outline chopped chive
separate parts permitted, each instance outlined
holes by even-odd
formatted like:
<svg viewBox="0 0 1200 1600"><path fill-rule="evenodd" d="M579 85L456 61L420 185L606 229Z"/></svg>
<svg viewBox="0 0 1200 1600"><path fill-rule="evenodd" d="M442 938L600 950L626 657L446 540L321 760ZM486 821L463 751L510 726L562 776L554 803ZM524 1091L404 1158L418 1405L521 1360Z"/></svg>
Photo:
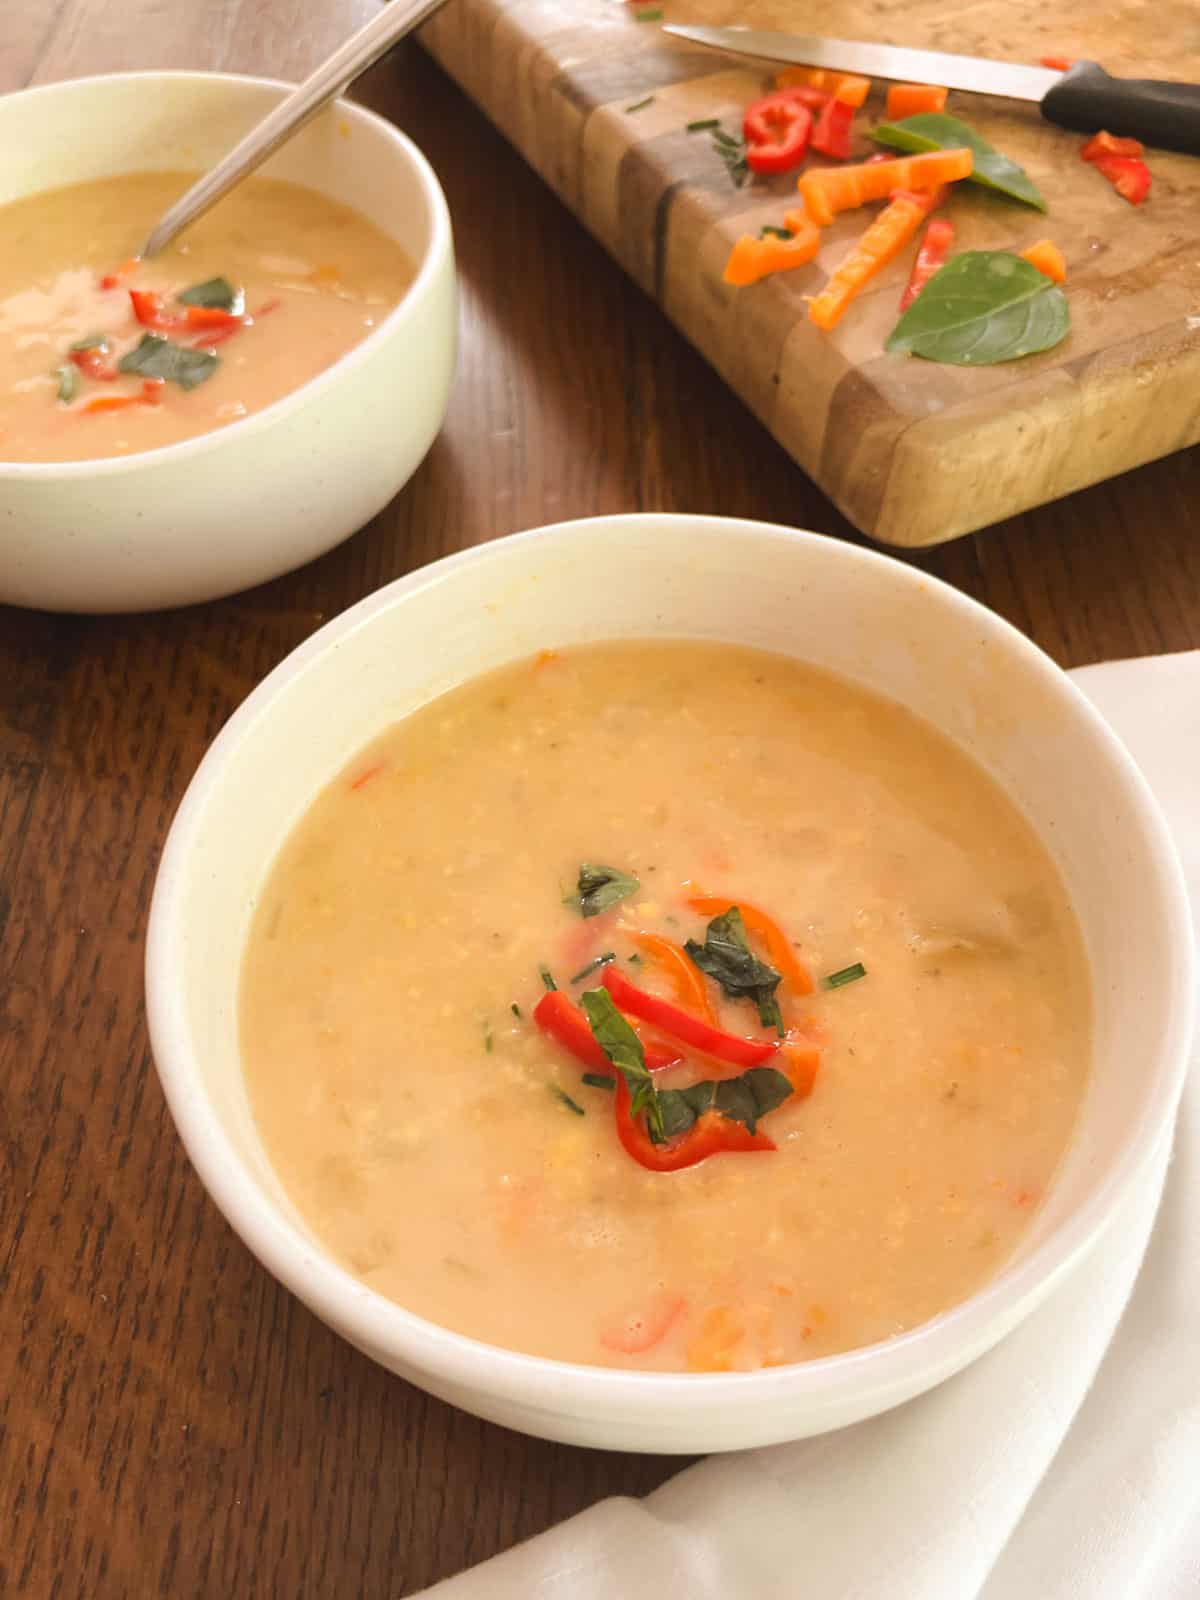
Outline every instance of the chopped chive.
<svg viewBox="0 0 1200 1600"><path fill-rule="evenodd" d="M522 1012L518 1003L513 1002L510 1008L513 1015L519 1019L522 1017Z"/></svg>
<svg viewBox="0 0 1200 1600"><path fill-rule="evenodd" d="M782 239L789 242L793 236L789 230L771 225L765 225L760 229L759 238L774 237Z"/></svg>
<svg viewBox="0 0 1200 1600"><path fill-rule="evenodd" d="M492 1053L494 1046L494 1040L490 1025L484 1024L483 1040L485 1053Z"/></svg>
<svg viewBox="0 0 1200 1600"><path fill-rule="evenodd" d="M649 95L643 99L628 106L624 109L627 115L643 109L654 101L655 95Z"/></svg>
<svg viewBox="0 0 1200 1600"><path fill-rule="evenodd" d="M66 365L58 367L54 375L57 381L57 399L64 404L70 404L76 397L78 390L78 372L73 366Z"/></svg>
<svg viewBox="0 0 1200 1600"><path fill-rule="evenodd" d="M581 1116L585 1115L584 1109L564 1091L555 1084L548 1085L552 1094L568 1109L575 1114Z"/></svg>
<svg viewBox="0 0 1200 1600"><path fill-rule="evenodd" d="M92 333L69 345L70 352L80 352L93 349L107 350L109 340L104 333Z"/></svg>
<svg viewBox="0 0 1200 1600"><path fill-rule="evenodd" d="M719 127L719 118L709 118L690 122L685 126L688 133L708 130Z"/></svg>
<svg viewBox="0 0 1200 1600"><path fill-rule="evenodd" d="M860 962L856 962L825 977L821 981L821 986L826 989L835 989L863 978L867 975L864 965Z"/></svg>
<svg viewBox="0 0 1200 1600"><path fill-rule="evenodd" d="M627 957L629 964L638 965L643 964L643 959L639 953L635 952Z"/></svg>
<svg viewBox="0 0 1200 1600"><path fill-rule="evenodd" d="M635 20L640 23L656 21L661 20L664 14L662 8L652 8L639 11L635 13Z"/></svg>
<svg viewBox="0 0 1200 1600"><path fill-rule="evenodd" d="M718 126L714 128L711 135L715 149L725 164L732 182L739 188L743 186L749 171L747 162L745 141L734 137Z"/></svg>
<svg viewBox="0 0 1200 1600"><path fill-rule="evenodd" d="M578 983L603 966L616 960L614 952L609 951L601 954L568 980L570 984Z"/></svg>
<svg viewBox="0 0 1200 1600"><path fill-rule="evenodd" d="M545 989L552 992L557 990L557 985L550 971L547 966L543 965L539 967L539 975Z"/></svg>
<svg viewBox="0 0 1200 1600"><path fill-rule="evenodd" d="M588 1086L611 1091L615 1089L615 1078L593 1073L583 1073L581 1081Z"/></svg>

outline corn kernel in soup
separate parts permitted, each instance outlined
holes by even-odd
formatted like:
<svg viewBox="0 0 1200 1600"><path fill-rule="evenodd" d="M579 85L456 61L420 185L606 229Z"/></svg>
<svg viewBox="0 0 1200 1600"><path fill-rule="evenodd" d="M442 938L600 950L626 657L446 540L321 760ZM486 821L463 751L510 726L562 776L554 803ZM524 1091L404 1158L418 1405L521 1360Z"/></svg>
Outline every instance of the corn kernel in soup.
<svg viewBox="0 0 1200 1600"><path fill-rule="evenodd" d="M240 1000L244 1068L262 1139L295 1205L332 1254L377 1291L445 1327L515 1350L592 1364L687 1371L744 1370L811 1359L886 1339L955 1305L999 1270L1025 1232L1069 1141L1089 1069L1090 999L1081 939L1056 869L1011 801L961 750L903 709L803 664L739 648L694 643L613 643L542 655L467 683L382 734L322 793L287 841L267 880L245 953Z"/></svg>
<svg viewBox="0 0 1200 1600"><path fill-rule="evenodd" d="M24 198L0 209L5 246L0 262L0 460L46 462L118 456L171 444L237 422L303 385L361 342L398 302L413 277L412 265L400 247L359 213L313 190L277 179L248 178L150 262L130 256L165 210L192 184L194 173L144 173L93 181Z"/></svg>

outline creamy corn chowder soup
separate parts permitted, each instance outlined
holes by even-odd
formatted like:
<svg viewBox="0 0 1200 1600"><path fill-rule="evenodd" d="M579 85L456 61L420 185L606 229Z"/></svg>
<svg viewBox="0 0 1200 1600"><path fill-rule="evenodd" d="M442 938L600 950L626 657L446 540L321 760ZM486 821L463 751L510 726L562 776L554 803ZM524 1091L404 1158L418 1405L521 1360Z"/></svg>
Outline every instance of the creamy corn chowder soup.
<svg viewBox="0 0 1200 1600"><path fill-rule="evenodd" d="M809 667L749 650L701 643L612 643L542 655L475 680L385 731L317 798L269 871L243 961L240 1022L245 1074L262 1138L293 1202L334 1256L377 1291L445 1327L518 1351L600 1365L691 1371L743 1370L810 1359L888 1338L956 1304L997 1271L1030 1223L1069 1140L1089 1068L1089 988L1080 936L1055 867L1009 799L961 750L901 708Z"/></svg>
<svg viewBox="0 0 1200 1600"><path fill-rule="evenodd" d="M0 461L43 462L117 456L167 445L226 425L261 409L299 387L350 350L398 303L414 273L400 246L355 211L308 188L273 179L249 178L150 262L129 254L195 177L187 173L145 173L99 180L34 195L0 208L5 249L0 259Z"/></svg>

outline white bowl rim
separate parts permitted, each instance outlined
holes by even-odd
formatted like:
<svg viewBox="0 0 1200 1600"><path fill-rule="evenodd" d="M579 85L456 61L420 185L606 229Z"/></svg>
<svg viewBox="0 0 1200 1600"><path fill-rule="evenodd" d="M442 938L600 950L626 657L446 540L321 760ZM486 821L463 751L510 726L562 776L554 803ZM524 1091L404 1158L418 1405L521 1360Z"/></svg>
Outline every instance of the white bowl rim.
<svg viewBox="0 0 1200 1600"><path fill-rule="evenodd" d="M670 1410L734 1403L747 1383L754 1383L758 1402L827 1398L851 1390L863 1397L902 1387L906 1356L924 1346L922 1369L948 1373L963 1364L961 1350L983 1351L1017 1319L1005 1308L1020 1306L1057 1284L1101 1233L1170 1130L1186 1074L1196 1001L1193 923L1182 867L1157 802L1131 756L1088 698L1042 650L1005 619L943 581L887 555L807 531L746 519L679 513L632 512L569 520L509 535L442 558L390 583L332 619L276 666L225 723L197 768L171 825L153 892L146 946L146 999L153 1054L167 1101L191 1161L227 1221L274 1277L353 1342L464 1389L513 1395L551 1410L569 1389L579 1401L614 1412L654 1401ZM1155 1088L1101 1186L1048 1237L956 1306L888 1340L807 1362L749 1372L677 1373L599 1367L507 1350L445 1328L385 1298L315 1248L262 1194L231 1148L193 1064L184 1007L171 976L182 923L179 904L191 840L201 825L208 792L217 786L236 747L280 693L319 656L407 596L517 546L599 533L615 524L659 528L665 523L685 525L694 537L725 538L741 534L835 546L850 567L889 567L897 584L938 590L946 602L969 615L1049 677L1101 744L1128 786L1131 814L1143 831L1158 871L1172 957L1169 1008Z"/></svg>
<svg viewBox="0 0 1200 1600"><path fill-rule="evenodd" d="M368 108L340 97L328 109L381 130L396 150L408 158L426 196L432 222L430 239L414 277L395 306L369 334L318 374L248 416L221 427L169 444L116 457L96 457L57 462L0 462L0 480L34 480L106 477L215 450L232 435L240 440L271 425L290 410L306 403L312 396L336 382L347 371L368 358L373 348L415 312L430 282L438 276L452 247L452 230L448 204L432 166L416 144L394 124ZM224 83L289 92L297 86L284 80L235 73L149 69L66 79L25 88L3 97L6 103L59 94L99 83L130 84L152 80Z"/></svg>

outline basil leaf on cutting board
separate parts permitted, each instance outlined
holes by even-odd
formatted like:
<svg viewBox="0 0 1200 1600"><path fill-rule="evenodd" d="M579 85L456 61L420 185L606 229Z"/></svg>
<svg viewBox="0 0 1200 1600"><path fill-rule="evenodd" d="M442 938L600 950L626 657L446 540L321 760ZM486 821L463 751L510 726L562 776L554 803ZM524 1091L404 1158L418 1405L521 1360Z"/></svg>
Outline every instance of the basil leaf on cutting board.
<svg viewBox="0 0 1200 1600"><path fill-rule="evenodd" d="M685 1132L708 1110L715 1110L729 1119L743 1123L752 1134L756 1132L758 1120L781 1105L793 1093L793 1087L786 1075L773 1068L756 1066L734 1078L722 1080L703 1080L682 1089L657 1091L657 1096L662 1115L664 1136L669 1139Z"/></svg>
<svg viewBox="0 0 1200 1600"><path fill-rule="evenodd" d="M119 372L134 374L150 379L161 379L176 383L185 390L191 390L211 376L220 362L212 352L180 346L154 333L145 333L137 346L125 354L118 363Z"/></svg>
<svg viewBox="0 0 1200 1600"><path fill-rule="evenodd" d="M886 344L889 351L913 354L928 360L963 366L982 366L1006 362L1055 347L1070 330L1069 308L1062 290L1026 260L1005 251L969 251L954 257L931 278L915 301L901 317Z"/></svg>
<svg viewBox="0 0 1200 1600"><path fill-rule="evenodd" d="M584 918L594 917L609 909L640 890L640 880L611 867L589 863L581 863L579 870L575 894L567 897L565 903L576 908Z"/></svg>
<svg viewBox="0 0 1200 1600"><path fill-rule="evenodd" d="M756 1004L762 1026L774 1027L783 1035L782 1021L775 991L781 980L781 974L755 956L750 948L739 908L733 905L729 911L709 922L703 945L690 938L685 945L686 953L700 970L718 982L727 999L749 998Z"/></svg>
<svg viewBox="0 0 1200 1600"><path fill-rule="evenodd" d="M973 151L973 169L968 181L991 189L1044 212L1048 209L1041 194L1023 169L991 146L967 124L957 118L941 113L920 113L896 122L886 122L876 126L869 135L878 143L908 153L917 153L968 146Z"/></svg>

